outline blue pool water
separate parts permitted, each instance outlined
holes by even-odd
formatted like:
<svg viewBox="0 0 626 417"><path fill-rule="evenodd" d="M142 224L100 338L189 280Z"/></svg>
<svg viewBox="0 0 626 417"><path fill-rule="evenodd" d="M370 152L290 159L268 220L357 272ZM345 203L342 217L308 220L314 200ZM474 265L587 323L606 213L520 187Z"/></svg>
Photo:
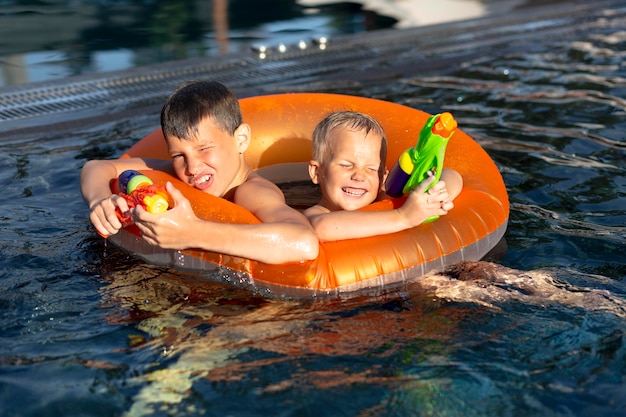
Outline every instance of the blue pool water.
<svg viewBox="0 0 626 417"><path fill-rule="evenodd" d="M307 300L268 299L252 290L220 281L220 276L207 277L146 264L110 246L94 233L78 190L78 173L87 159L116 157L158 124L157 110L113 118L65 129L61 126L2 135L0 215L0 410L1 416L273 416L622 416L626 414L626 227L626 101L626 68L623 63L626 46L626 12L619 2L606 1L595 19L582 18L568 30L528 40L524 48L509 46L504 38L488 50L456 62L437 74L422 67L403 67L400 76L373 55L366 76L357 71L298 79L289 77L260 86L262 92L313 91L360 95L388 100L433 112L442 109L452 111L463 129L485 147L502 172L511 199L511 216L504 243L482 263L459 266L443 275L433 275L396 289L351 297ZM394 64L410 62L409 56L399 56ZM433 53L433 58L452 54L449 50Z"/></svg>

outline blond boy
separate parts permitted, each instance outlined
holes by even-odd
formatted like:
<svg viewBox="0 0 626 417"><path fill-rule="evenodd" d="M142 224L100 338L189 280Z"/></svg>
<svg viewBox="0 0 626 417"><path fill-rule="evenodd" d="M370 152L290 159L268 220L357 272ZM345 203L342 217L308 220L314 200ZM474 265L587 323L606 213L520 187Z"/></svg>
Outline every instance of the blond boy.
<svg viewBox="0 0 626 417"><path fill-rule="evenodd" d="M316 126L313 135L313 158L309 164L309 174L312 181L320 186L322 198L318 204L305 210L304 213L314 227L320 241L330 241L357 238L392 233L419 225L431 216L447 214L453 207L453 200L461 191L463 184L461 176L455 171L444 168L439 182L424 193L431 181L425 181L407 197L406 202L397 209L385 211L355 211L372 203L384 195L383 185L388 172L385 165L387 147L385 133L379 123L371 117L362 113L346 111L332 113Z"/></svg>

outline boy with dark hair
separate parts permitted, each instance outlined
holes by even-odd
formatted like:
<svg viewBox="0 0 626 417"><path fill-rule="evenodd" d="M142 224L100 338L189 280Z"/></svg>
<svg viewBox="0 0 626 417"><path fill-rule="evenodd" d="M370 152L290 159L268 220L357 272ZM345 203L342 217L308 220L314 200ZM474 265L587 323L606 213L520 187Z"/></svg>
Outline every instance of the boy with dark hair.
<svg viewBox="0 0 626 417"><path fill-rule="evenodd" d="M254 172L245 162L244 154L251 140L251 127L243 122L238 100L228 88L218 82L208 81L193 81L180 86L167 100L161 112L161 123L171 161L136 158L113 160L88 161L81 171L81 193L91 211L90 220L101 235L116 234L123 226L115 214L116 208L123 212L129 210L125 200L110 191L109 182L125 170L146 170L155 169L171 173L187 184L212 195L224 198L245 208L261 220L260 224L229 224L205 221L196 217L187 199L169 182L166 187L175 203L175 207L162 214L151 214L139 207L134 209L133 220L149 244L168 249L179 249L195 248L247 258L267 263L279 263L314 259L318 256L319 242L310 224L302 214L288 206L280 189Z"/></svg>

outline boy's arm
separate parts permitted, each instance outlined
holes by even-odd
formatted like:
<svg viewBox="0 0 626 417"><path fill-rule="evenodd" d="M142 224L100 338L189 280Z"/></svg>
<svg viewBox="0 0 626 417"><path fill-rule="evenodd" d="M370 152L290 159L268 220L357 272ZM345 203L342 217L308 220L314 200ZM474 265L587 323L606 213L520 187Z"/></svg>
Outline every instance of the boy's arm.
<svg viewBox="0 0 626 417"><path fill-rule="evenodd" d="M134 219L144 238L149 243L162 248L175 249L195 248L237 256L272 264L316 259L319 249L319 242L310 224L302 214L286 205L282 193L276 186L259 183L254 179L240 185L236 192L234 202L252 212L263 223L255 224L231 224L205 221L196 217L187 199L169 183L166 187L175 203L175 207L165 213L153 215L140 208L135 209Z"/></svg>
<svg viewBox="0 0 626 417"><path fill-rule="evenodd" d="M448 211L443 209L442 204L448 197L445 184L441 181L426 192L423 191L431 182L425 181L409 195L402 207L393 210L375 211L345 211L345 210L330 212L325 208L318 206L311 207L304 212L316 231L320 241L330 241L360 238L392 233L417 226L433 215L445 215Z"/></svg>
<svg viewBox="0 0 626 417"><path fill-rule="evenodd" d="M303 214L287 205L282 192L276 185L255 174L250 179L239 187L235 195L234 202L246 208L259 219L262 223L254 225L256 236L250 243L251 247L255 252L265 248L253 247L258 236L263 236L261 244L265 245L273 251L272 257L286 257L282 262L307 259L314 259L318 256L319 248L319 240L311 224Z"/></svg>
<svg viewBox="0 0 626 417"><path fill-rule="evenodd" d="M110 180L117 176L117 171L112 161L104 160L92 160L86 162L81 171L80 178L80 187L83 198L89 208L92 209L97 203L111 195Z"/></svg>
<svg viewBox="0 0 626 417"><path fill-rule="evenodd" d="M304 212L305 213L315 230L320 241L331 241L360 238L391 233L405 229L409 227L397 210L379 211L375 212L363 211L347 211L343 210L331 212L317 212L312 208Z"/></svg>

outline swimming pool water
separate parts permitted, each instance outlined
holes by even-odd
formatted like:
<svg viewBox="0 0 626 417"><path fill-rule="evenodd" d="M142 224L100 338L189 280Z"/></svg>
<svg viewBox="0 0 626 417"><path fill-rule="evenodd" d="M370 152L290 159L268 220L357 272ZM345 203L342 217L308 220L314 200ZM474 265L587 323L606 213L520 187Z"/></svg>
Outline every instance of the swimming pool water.
<svg viewBox="0 0 626 417"><path fill-rule="evenodd" d="M511 217L504 244L483 263L466 265L392 290L350 297L308 300L268 298L215 276L206 277L146 264L110 246L94 233L78 190L78 172L87 159L117 156L158 124L157 114L130 117L68 131L40 133L2 141L0 207L0 416L144 416L199 415L262 416L622 416L626 411L626 329L625 192L626 71L623 62L626 43L624 10L613 7L614 18L585 30L571 30L575 37L545 39L522 51L495 47L489 55L458 63L442 76L423 75L417 67L412 74L341 83L321 78L299 87L303 90L361 95L385 99L432 112L441 109L452 111L462 128L481 143L500 167L511 199ZM281 92L285 87L278 83L264 86L266 92Z"/></svg>
<svg viewBox="0 0 626 417"><path fill-rule="evenodd" d="M232 53L250 52L252 48L277 48L282 44L292 48L302 40L308 42L319 38L391 27L397 20L364 10L356 3L333 2L308 7L295 0L266 0L261 4L254 0L217 0L213 1L179 0L115 1L45 2L0 2L0 86L17 85L30 82L62 79L72 75L93 74L197 57L217 57Z"/></svg>

